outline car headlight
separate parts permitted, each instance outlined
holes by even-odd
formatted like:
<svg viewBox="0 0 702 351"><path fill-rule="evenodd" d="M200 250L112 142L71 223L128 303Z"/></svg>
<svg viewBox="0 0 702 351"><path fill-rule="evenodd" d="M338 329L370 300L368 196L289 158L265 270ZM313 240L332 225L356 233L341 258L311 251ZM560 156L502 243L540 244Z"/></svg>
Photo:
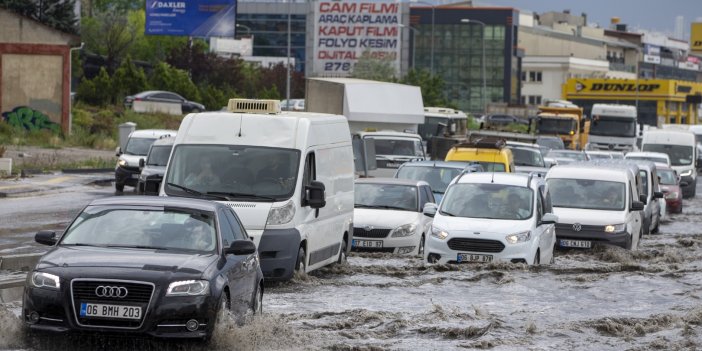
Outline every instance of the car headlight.
<svg viewBox="0 0 702 351"><path fill-rule="evenodd" d="M39 272L33 272L31 278L31 283L34 287L41 288L47 288L59 290L60 286L60 280L58 276L49 273Z"/></svg>
<svg viewBox="0 0 702 351"><path fill-rule="evenodd" d="M604 231L607 233L616 233L621 232L626 230L626 224L622 223L624 224L606 225Z"/></svg>
<svg viewBox="0 0 702 351"><path fill-rule="evenodd" d="M167 296L193 296L208 295L209 291L209 282L201 280L189 280L187 281L180 281L174 282L170 284L167 290Z"/></svg>
<svg viewBox="0 0 702 351"><path fill-rule="evenodd" d="M511 244L514 244L522 242L526 242L530 240L531 236L531 232L529 231L524 231L526 232L514 233L516 234L511 234L505 237L506 241Z"/></svg>
<svg viewBox="0 0 702 351"><path fill-rule="evenodd" d="M128 165L128 162L127 161L123 159L119 159L118 164L120 166L124 167Z"/></svg>
<svg viewBox="0 0 702 351"><path fill-rule="evenodd" d="M391 237L403 237L413 235L416 229L416 224L412 223L413 224L408 224L400 226L396 228L391 231Z"/></svg>
<svg viewBox="0 0 702 351"><path fill-rule="evenodd" d="M267 225L278 225L285 224L289 222L293 219L295 212L295 208L293 204L292 200L287 202L287 203L280 207L273 207L270 211L267 220Z"/></svg>
<svg viewBox="0 0 702 351"><path fill-rule="evenodd" d="M664 197L669 200L673 200L677 199L679 195L678 192L667 192Z"/></svg>
<svg viewBox="0 0 702 351"><path fill-rule="evenodd" d="M433 226L432 225L431 232L431 236L443 240L447 238L449 234L448 232L440 228Z"/></svg>
<svg viewBox="0 0 702 351"><path fill-rule="evenodd" d="M692 175L692 171L693 170L689 169L687 170L686 170L680 173L680 175L683 177L690 176Z"/></svg>

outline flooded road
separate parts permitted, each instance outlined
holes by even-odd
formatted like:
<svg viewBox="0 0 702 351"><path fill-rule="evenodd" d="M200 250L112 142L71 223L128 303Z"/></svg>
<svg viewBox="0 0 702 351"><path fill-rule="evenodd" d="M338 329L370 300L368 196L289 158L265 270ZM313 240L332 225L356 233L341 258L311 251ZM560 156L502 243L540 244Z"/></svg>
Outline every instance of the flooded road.
<svg viewBox="0 0 702 351"><path fill-rule="evenodd" d="M0 349L53 350L299 350L455 350L478 349L501 350L694 350L702 348L702 197L685 202L685 214L671 216L661 227L661 234L644 236L639 251L629 252L618 248L598 247L591 250L558 251L555 265L532 267L510 264L477 264L440 266L424 264L419 258L398 258L383 254L352 254L347 264L326 268L287 283L267 286L264 301L264 314L241 328L232 323L218 332L212 345L207 347L197 343L178 343L129 338L66 337L26 335L17 317L19 305L0 306Z"/></svg>

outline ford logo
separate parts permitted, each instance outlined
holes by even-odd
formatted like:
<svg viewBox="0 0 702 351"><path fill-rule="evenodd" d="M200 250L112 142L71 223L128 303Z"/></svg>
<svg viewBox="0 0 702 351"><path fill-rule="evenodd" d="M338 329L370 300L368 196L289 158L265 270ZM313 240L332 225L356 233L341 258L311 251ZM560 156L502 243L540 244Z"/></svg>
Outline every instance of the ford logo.
<svg viewBox="0 0 702 351"><path fill-rule="evenodd" d="M572 224L574 225L572 226L574 231L578 232L582 230L582 225L578 223L574 223L576 224Z"/></svg>
<svg viewBox="0 0 702 351"><path fill-rule="evenodd" d="M104 286L100 285L95 290L95 295L99 297L108 298L120 298L120 299L124 298L128 295L128 291L126 287L112 286Z"/></svg>

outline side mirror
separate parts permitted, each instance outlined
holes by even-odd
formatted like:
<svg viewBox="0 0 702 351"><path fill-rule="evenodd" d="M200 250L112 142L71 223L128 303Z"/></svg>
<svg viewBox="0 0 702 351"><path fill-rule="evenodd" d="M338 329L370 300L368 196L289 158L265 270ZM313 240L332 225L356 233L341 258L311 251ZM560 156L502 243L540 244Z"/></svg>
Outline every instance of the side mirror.
<svg viewBox="0 0 702 351"><path fill-rule="evenodd" d="M423 208L423 214L427 216L432 218L436 216L435 215L438 209L438 206L434 203L426 203Z"/></svg>
<svg viewBox="0 0 702 351"><path fill-rule="evenodd" d="M237 255L248 255L252 254L256 252L256 246L253 241L249 240L235 240L229 248L224 248L224 254L226 255L230 254Z"/></svg>
<svg viewBox="0 0 702 351"><path fill-rule="evenodd" d="M558 216L552 213L548 213L544 214L541 220L541 224L556 224L558 221Z"/></svg>
<svg viewBox="0 0 702 351"><path fill-rule="evenodd" d="M631 211L640 211L644 210L644 203L639 201L633 201L631 205Z"/></svg>
<svg viewBox="0 0 702 351"><path fill-rule="evenodd" d="M640 194L639 198L641 203L642 202L645 205L647 202L647 195L643 194Z"/></svg>
<svg viewBox="0 0 702 351"><path fill-rule="evenodd" d="M117 157L121 156L122 152L121 149L122 148L118 146L115 150L116 154Z"/></svg>
<svg viewBox="0 0 702 351"><path fill-rule="evenodd" d="M145 167L145 160L142 158L140 158L139 161L139 168L142 169Z"/></svg>
<svg viewBox="0 0 702 351"><path fill-rule="evenodd" d="M306 204L312 208L317 209L322 208L326 205L325 196L325 185L318 181L312 181L310 185L306 186Z"/></svg>
<svg viewBox="0 0 702 351"><path fill-rule="evenodd" d="M654 198L658 199L663 198L663 192L654 192Z"/></svg>
<svg viewBox="0 0 702 351"><path fill-rule="evenodd" d="M56 235L56 232L48 230L44 230L37 232L35 236L35 241L40 244L51 246L53 246L57 243L58 239Z"/></svg>

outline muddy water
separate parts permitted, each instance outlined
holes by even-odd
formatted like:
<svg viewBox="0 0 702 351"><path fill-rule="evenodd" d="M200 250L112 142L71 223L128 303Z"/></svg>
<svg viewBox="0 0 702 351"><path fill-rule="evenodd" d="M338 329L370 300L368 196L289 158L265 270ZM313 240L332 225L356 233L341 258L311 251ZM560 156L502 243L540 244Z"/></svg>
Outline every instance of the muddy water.
<svg viewBox="0 0 702 351"><path fill-rule="evenodd" d="M15 315L20 311L16 305L0 310L0 349L37 349L210 350L302 350L319 349L342 350L452 350L475 349L508 350L646 350L650 349L685 350L702 349L702 212L702 198L685 202L685 214L673 216L661 226L661 234L644 237L639 251L630 252L616 248L603 247L585 251L559 251L554 265L534 267L506 264L444 266L426 265L417 258L395 258L389 255L364 254L351 255L348 264L323 269L313 274L295 278L291 283L268 286L264 299L264 315L241 327L231 322L219 330L209 348L197 343L171 343L142 339L65 338L28 336L23 332Z"/></svg>

